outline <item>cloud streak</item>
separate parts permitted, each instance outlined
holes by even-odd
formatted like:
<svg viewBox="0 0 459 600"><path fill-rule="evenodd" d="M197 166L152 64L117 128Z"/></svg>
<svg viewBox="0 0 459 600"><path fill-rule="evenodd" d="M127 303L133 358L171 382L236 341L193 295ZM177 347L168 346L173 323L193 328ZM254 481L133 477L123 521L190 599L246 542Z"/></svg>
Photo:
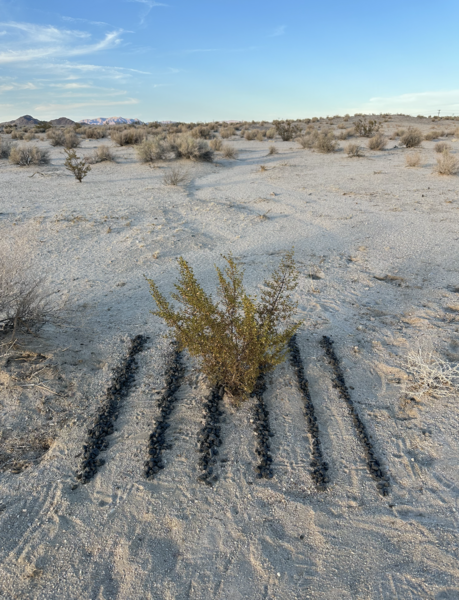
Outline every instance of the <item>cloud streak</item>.
<svg viewBox="0 0 459 600"><path fill-rule="evenodd" d="M394 113L421 114L433 114L440 110L444 114L459 114L459 90L445 90L441 91L431 91L408 93L395 96L385 97L374 97L357 110L357 112L376 113L376 114L389 112Z"/></svg>
<svg viewBox="0 0 459 600"><path fill-rule="evenodd" d="M90 107L107 107L111 106L132 105L138 104L139 100L132 98L124 101L113 101L109 102L103 101L91 101L75 103L61 104L56 104L52 103L39 105L35 107L35 111L40 112L47 112L64 111L74 109Z"/></svg>
<svg viewBox="0 0 459 600"><path fill-rule="evenodd" d="M276 37L284 35L286 31L287 26L285 25L280 25L282 26L278 26L268 37Z"/></svg>

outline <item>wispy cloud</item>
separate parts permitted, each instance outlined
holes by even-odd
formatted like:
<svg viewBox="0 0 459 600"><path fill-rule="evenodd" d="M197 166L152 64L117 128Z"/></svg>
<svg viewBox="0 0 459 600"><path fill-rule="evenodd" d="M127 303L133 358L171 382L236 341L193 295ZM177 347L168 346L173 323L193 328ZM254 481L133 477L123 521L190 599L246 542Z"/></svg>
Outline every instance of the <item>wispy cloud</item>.
<svg viewBox="0 0 459 600"><path fill-rule="evenodd" d="M62 111L81 108L92 107L107 107L112 106L131 105L138 104L139 100L132 98L124 101L90 101L77 103L59 104L44 104L36 106L35 109L38 112L49 112Z"/></svg>
<svg viewBox="0 0 459 600"><path fill-rule="evenodd" d="M240 48L233 48L235 49L227 48L208 48L188 49L183 51L175 54L183 54L206 53L238 53L256 50L259 48L256 46L250 46L252 47Z"/></svg>
<svg viewBox="0 0 459 600"><path fill-rule="evenodd" d="M102 26L111 26L109 23L97 21L93 21L86 19L82 18L78 18L65 16L61 16L61 19L67 22L77 22L86 23L91 25Z"/></svg>
<svg viewBox="0 0 459 600"><path fill-rule="evenodd" d="M11 83L0 85L0 93L8 91L29 90L34 90L38 89L36 85L30 82L22 84L16 83Z"/></svg>
<svg viewBox="0 0 459 600"><path fill-rule="evenodd" d="M374 113L376 114L388 112L393 113L422 114L435 114L439 109L444 114L459 114L459 90L445 90L441 91L432 91L408 93L389 97L373 97L366 103L356 109L356 112Z"/></svg>
<svg viewBox="0 0 459 600"><path fill-rule="evenodd" d="M286 31L286 25L280 25L282 26L278 26L274 31L270 33L268 37L276 37L284 35Z"/></svg>
<svg viewBox="0 0 459 600"><path fill-rule="evenodd" d="M64 30L49 26L40 26L28 23L21 23L11 22L9 23L0 23L1 26L5 27L11 32L19 32L19 39L14 39L7 51L0 52L0 64L26 63L35 63L39 60L56 56L69 57L95 53L118 46L121 42L121 31L108 32L101 40L91 44L78 43L82 40L86 40L91 37L89 33L76 30Z"/></svg>
<svg viewBox="0 0 459 600"><path fill-rule="evenodd" d="M144 25L146 18L150 12L154 7L168 7L169 5L164 3L158 2L154 0L124 0L132 3L137 3L143 5L143 9L141 15L140 23Z"/></svg>

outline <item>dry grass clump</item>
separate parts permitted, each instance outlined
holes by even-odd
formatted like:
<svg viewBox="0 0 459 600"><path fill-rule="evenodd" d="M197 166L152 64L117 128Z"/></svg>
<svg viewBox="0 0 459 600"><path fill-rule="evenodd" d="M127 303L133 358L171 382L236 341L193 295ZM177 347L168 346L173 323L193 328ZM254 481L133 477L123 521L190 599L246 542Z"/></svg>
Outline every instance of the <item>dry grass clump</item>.
<svg viewBox="0 0 459 600"><path fill-rule="evenodd" d="M210 127L201 125L198 125L192 129L190 133L193 138L198 139L209 139L211 136L211 131Z"/></svg>
<svg viewBox="0 0 459 600"><path fill-rule="evenodd" d="M120 146L132 145L139 144L143 142L145 138L145 133L143 130L132 128L120 131L116 130L111 132L110 136L113 141Z"/></svg>
<svg viewBox="0 0 459 600"><path fill-rule="evenodd" d="M139 160L144 163L154 162L158 160L166 160L171 155L172 151L171 144L165 140L161 140L157 135L152 139L145 139L136 149Z"/></svg>
<svg viewBox="0 0 459 600"><path fill-rule="evenodd" d="M163 184L170 186L177 186L181 184L181 183L185 183L188 179L188 172L184 170L178 166L173 166L170 170L165 173L163 177Z"/></svg>
<svg viewBox="0 0 459 600"><path fill-rule="evenodd" d="M248 141L252 141L256 139L258 134L258 131L256 130L249 130L245 132L244 138Z"/></svg>
<svg viewBox="0 0 459 600"><path fill-rule="evenodd" d="M276 135L276 129L274 128L269 128L266 132L266 137L269 139L274 139Z"/></svg>
<svg viewBox="0 0 459 600"><path fill-rule="evenodd" d="M270 146L269 147L268 154L270 155L274 155L279 153L278 152L277 148L273 145L272 145Z"/></svg>
<svg viewBox="0 0 459 600"><path fill-rule="evenodd" d="M338 145L336 141L332 132L323 132L318 134L314 146L315 150L321 153L331 153L336 151Z"/></svg>
<svg viewBox="0 0 459 600"><path fill-rule="evenodd" d="M14 339L17 328L23 325L29 327L42 321L51 308L49 301L49 293L46 288L45 281L39 270L36 259L36 240L34 234L29 226L20 226L13 228L9 228L0 235L0 330L12 330Z"/></svg>
<svg viewBox="0 0 459 600"><path fill-rule="evenodd" d="M408 148L412 148L420 146L423 140L423 135L421 131L417 128L410 127L400 138L400 142Z"/></svg>
<svg viewBox="0 0 459 600"><path fill-rule="evenodd" d="M31 141L37 138L34 132L32 131L25 134L23 139L25 140L23 141Z"/></svg>
<svg viewBox="0 0 459 600"><path fill-rule="evenodd" d="M354 129L352 128L348 128L339 132L338 136L338 140L339 139L343 141L347 139L353 135L354 133Z"/></svg>
<svg viewBox="0 0 459 600"><path fill-rule="evenodd" d="M421 156L419 152L411 154L409 154L405 155L405 161L406 167L416 167L420 165L421 160Z"/></svg>
<svg viewBox="0 0 459 600"><path fill-rule="evenodd" d="M435 356L426 349L421 348L416 351L410 351L401 364L410 376L410 381L406 386L406 392L420 399L425 396L440 397L444 397L457 394L459 390L459 365L447 362Z"/></svg>
<svg viewBox="0 0 459 600"><path fill-rule="evenodd" d="M24 138L24 132L20 131L12 130L11 134L11 138L17 140L23 140Z"/></svg>
<svg viewBox="0 0 459 600"><path fill-rule="evenodd" d="M277 134L281 137L283 141L290 141L301 134L301 127L297 124L296 124L291 120L284 121L273 121L274 126Z"/></svg>
<svg viewBox="0 0 459 600"><path fill-rule="evenodd" d="M195 161L199 161L212 162L214 153L205 140L196 139L187 134L180 134L175 136L171 136L169 140L171 148L174 153L176 158L180 158L189 159Z"/></svg>
<svg viewBox="0 0 459 600"><path fill-rule="evenodd" d="M111 151L110 147L106 145L102 144L95 149L93 155L89 157L85 157L87 162L91 164L94 164L107 161L110 162L115 161L115 158Z"/></svg>
<svg viewBox="0 0 459 600"><path fill-rule="evenodd" d="M295 141L299 143L303 149L309 149L313 148L319 136L319 134L316 130L312 129L313 130L306 131L303 135L296 137Z"/></svg>
<svg viewBox="0 0 459 600"><path fill-rule="evenodd" d="M81 143L80 139L73 129L61 130L63 129L49 129L46 134L46 136L52 146L63 146L68 149L77 148Z"/></svg>
<svg viewBox="0 0 459 600"><path fill-rule="evenodd" d="M0 138L0 159L8 159L10 155L12 147L11 142L5 138Z"/></svg>
<svg viewBox="0 0 459 600"><path fill-rule="evenodd" d="M237 159L238 155L238 153L237 149L233 147L228 145L224 145L222 149L223 157L227 159Z"/></svg>
<svg viewBox="0 0 459 600"><path fill-rule="evenodd" d="M381 133L377 133L377 134L370 138L368 142L368 147L370 150L377 151L381 151L385 149L386 143L386 137Z"/></svg>
<svg viewBox="0 0 459 600"><path fill-rule="evenodd" d="M450 152L452 148L451 145L445 142L438 142L435 146L435 152L440 153L446 151Z"/></svg>
<svg viewBox="0 0 459 600"><path fill-rule="evenodd" d="M83 130L82 131L87 139L101 139L106 137L106 129L102 127L89 126Z"/></svg>
<svg viewBox="0 0 459 600"><path fill-rule="evenodd" d="M364 156L362 149L360 145L355 143L349 143L345 148L346 154L350 157L360 157Z"/></svg>
<svg viewBox="0 0 459 600"><path fill-rule="evenodd" d="M16 146L11 148L9 159L10 163L22 166L37 165L48 164L50 161L49 156L49 152L46 150L38 148L37 146L24 145L22 146Z"/></svg>
<svg viewBox="0 0 459 600"><path fill-rule="evenodd" d="M257 135L256 138L257 141L262 142L264 141L264 136L266 132L262 130L260 130Z"/></svg>
<svg viewBox="0 0 459 600"><path fill-rule="evenodd" d="M435 168L435 173L442 175L454 175L459 173L459 159L452 155L448 150L444 150L438 158L437 156L437 164Z"/></svg>
<svg viewBox="0 0 459 600"><path fill-rule="evenodd" d="M424 137L425 140L430 141L437 139L444 136L446 132L437 130L434 129L427 133Z"/></svg>
<svg viewBox="0 0 459 600"><path fill-rule="evenodd" d="M367 121L364 117L363 119L358 119L354 125L355 135L363 137L372 137L378 132L380 128L380 124L375 120L371 120Z"/></svg>
<svg viewBox="0 0 459 600"><path fill-rule="evenodd" d="M214 151L221 151L223 147L223 141L219 138L213 138L209 143L210 148Z"/></svg>
<svg viewBox="0 0 459 600"><path fill-rule="evenodd" d="M219 283L217 291L218 301L214 302L197 281L191 267L182 257L178 259L180 275L172 297L181 306L176 310L161 293L154 281L148 279L150 290L157 307L152 313L164 320L172 330L181 348L186 348L192 356L198 357L203 371L212 385L223 386L236 405L248 398L253 390L260 375L269 372L285 360L288 342L300 325L290 323L297 307L290 294L297 286L298 276L293 259L293 252L288 252L284 257L280 266L266 283L259 301L248 295L243 286L243 272L232 256L224 257L227 263L224 271L217 268Z"/></svg>
<svg viewBox="0 0 459 600"><path fill-rule="evenodd" d="M221 138L226 139L227 139L235 135L236 131L234 127L224 127L220 129L220 132Z"/></svg>

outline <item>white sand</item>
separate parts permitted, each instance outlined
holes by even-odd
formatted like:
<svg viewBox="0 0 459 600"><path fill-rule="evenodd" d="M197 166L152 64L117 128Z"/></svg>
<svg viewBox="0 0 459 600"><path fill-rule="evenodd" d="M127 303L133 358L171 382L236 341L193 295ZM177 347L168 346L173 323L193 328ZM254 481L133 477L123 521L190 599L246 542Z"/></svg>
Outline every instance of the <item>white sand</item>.
<svg viewBox="0 0 459 600"><path fill-rule="evenodd" d="M268 142L230 141L240 150L239 161L218 160L214 165L186 163L193 181L183 188L164 187L161 180L167 165L155 169L137 163L133 149L115 149L118 164L97 164L81 185L63 169L63 150L53 148L51 166L21 169L0 161L0 222L3 227L34 221L55 296L64 307L35 337L23 336L24 349L41 352L49 371L27 380L29 363L11 361L0 369L0 443L39 431L56 439L40 461L14 475L7 464L0 474L0 599L71 600L240 600L374 600L459 599L458 474L458 397L402 405L400 361L410 348L428 341L443 358L459 361L458 314L447 307L459 303L459 295L450 289L459 285L458 234L459 178L432 175L435 142L423 142L421 168L404 168L405 148L366 153L364 158L349 159L344 152L323 155L300 149L295 142L275 142L280 154L267 157ZM294 245L301 276L297 296L305 326L298 337L317 414L325 459L330 463L329 491L317 494L310 476L310 452L301 399L289 364L282 365L271 377L266 399L271 415L274 480L256 480L250 401L239 412L227 407L220 456L228 458L213 489L197 484L196 435L202 420L201 402L208 390L189 359L186 381L171 421L170 437L173 447L164 453L165 469L152 483L141 475L148 437L158 412L153 391L161 388L167 349L163 325L147 312L154 307L143 274L155 279L168 293L176 277L175 257L183 254L209 292L215 288L214 263L223 264L219 254L231 252L245 262L247 288L253 293L278 262L280 253ZM128 338L140 333L151 336L148 348L139 358L137 386L124 403L102 467L90 484L71 489L86 431L115 366L126 351ZM345 405L331 385L330 370L319 344L321 335L332 336L356 405L392 482L389 498L378 496ZM63 398L37 388L17 387L27 381L43 382ZM100 142L84 141L84 154ZM375 279L387 275L403 278L392 282ZM448 139L457 153L459 142Z"/></svg>

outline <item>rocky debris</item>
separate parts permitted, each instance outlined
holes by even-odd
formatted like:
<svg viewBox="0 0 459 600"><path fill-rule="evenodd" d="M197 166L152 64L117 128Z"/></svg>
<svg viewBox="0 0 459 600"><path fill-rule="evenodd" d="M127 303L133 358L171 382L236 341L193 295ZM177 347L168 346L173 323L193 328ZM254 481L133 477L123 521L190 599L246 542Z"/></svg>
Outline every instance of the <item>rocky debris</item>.
<svg viewBox="0 0 459 600"><path fill-rule="evenodd" d="M209 397L203 406L205 422L198 434L198 451L201 455L197 464L202 471L197 480L208 485L212 485L218 480L218 476L215 470L215 466L219 452L218 448L222 445L220 419L224 414L220 407L224 393L224 388L220 386L216 386L212 391Z"/></svg>
<svg viewBox="0 0 459 600"><path fill-rule="evenodd" d="M256 399L254 411L254 425L255 435L257 436L256 453L259 457L260 461L256 468L256 477L270 479L273 477L272 460L270 449L269 438L275 434L270 430L269 416L269 412L264 402L263 395L266 389L265 377L262 373L258 379L254 390L251 395Z"/></svg>
<svg viewBox="0 0 459 600"><path fill-rule="evenodd" d="M135 374L137 370L136 355L142 351L148 339L146 336L138 335L132 341L128 354L121 364L113 370L113 378L94 420L93 426L89 429L86 442L83 446L83 459L79 469L76 474L81 483L86 484L96 475L98 468L104 464L105 460L100 457L100 453L107 449L108 445L107 437L114 432L114 422L118 417L118 412L121 401L129 392L135 379Z"/></svg>
<svg viewBox="0 0 459 600"><path fill-rule="evenodd" d="M305 415L311 443L311 449L312 459L310 464L312 471L311 476L319 491L323 491L329 482L329 478L327 474L328 468L328 463L323 460L318 427L317 420L309 389L308 381L305 376L303 363L300 351L297 343L296 334L289 340L290 362L295 372L299 387L304 399Z"/></svg>
<svg viewBox="0 0 459 600"><path fill-rule="evenodd" d="M177 343L174 341L174 350L171 361L166 369L165 385L158 403L160 409L160 413L154 429L150 435L147 450L147 459L144 464L144 471L145 477L150 479L155 477L164 467L161 456L163 451L166 447L166 434L167 430L170 426L169 419L177 399L175 395L181 384L185 370L182 364L182 354L177 348Z"/></svg>
<svg viewBox="0 0 459 600"><path fill-rule="evenodd" d="M365 426L356 410L345 382L343 372L333 347L333 342L328 336L323 336L321 344L334 371L334 377L333 384L347 405L352 418L359 438L363 446L368 469L373 479L377 482L376 486L378 490L383 496L387 496L389 492L389 480L375 454L369 435L366 430Z"/></svg>

